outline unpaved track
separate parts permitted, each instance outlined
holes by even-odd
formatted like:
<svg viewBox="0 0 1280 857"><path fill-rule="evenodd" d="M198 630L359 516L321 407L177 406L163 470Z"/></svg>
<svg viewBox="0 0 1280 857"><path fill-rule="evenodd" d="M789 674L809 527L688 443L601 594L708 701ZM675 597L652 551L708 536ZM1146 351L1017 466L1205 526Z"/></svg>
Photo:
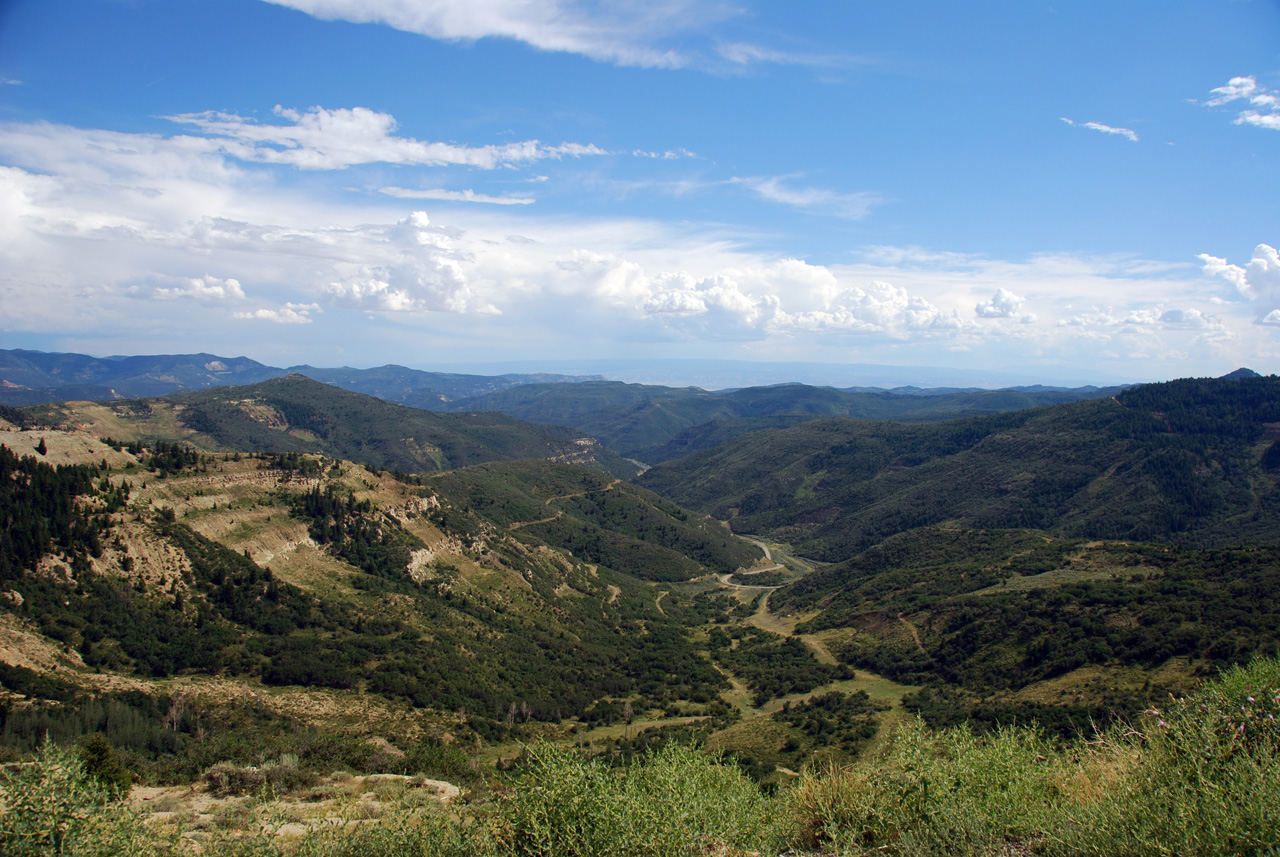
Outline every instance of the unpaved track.
<svg viewBox="0 0 1280 857"><path fill-rule="evenodd" d="M899 613L897 618L901 622L908 628L920 653L924 654L928 654L922 643L918 630L905 616L903 613Z"/></svg>

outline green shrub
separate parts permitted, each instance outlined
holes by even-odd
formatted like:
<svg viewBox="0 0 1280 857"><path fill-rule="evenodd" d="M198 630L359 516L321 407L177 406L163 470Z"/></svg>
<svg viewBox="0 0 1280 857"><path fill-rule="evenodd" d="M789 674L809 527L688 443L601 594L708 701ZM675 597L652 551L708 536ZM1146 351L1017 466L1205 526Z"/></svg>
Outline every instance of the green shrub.
<svg viewBox="0 0 1280 857"><path fill-rule="evenodd" d="M981 737L966 727L932 732L918 721L901 728L883 754L850 767L807 773L796 787L781 796L778 810L786 841L792 846L907 855L952 855L1037 852L1052 855L1211 855L1280 855L1280 659L1259 659L1247 667L1235 667L1191 698L1175 700L1137 724L1117 724L1090 739L1065 744L1047 743L1035 729L1005 727Z"/></svg>
<svg viewBox="0 0 1280 857"><path fill-rule="evenodd" d="M78 748L78 755L84 767L85 774L97 782L114 798L127 796L132 786L132 776L118 757L112 744L103 733L95 733L84 738Z"/></svg>
<svg viewBox="0 0 1280 857"><path fill-rule="evenodd" d="M249 794L261 790L267 783L267 776L261 769L251 766L237 766L223 761L211 767L204 773L203 777L211 793L220 797Z"/></svg>
<svg viewBox="0 0 1280 857"><path fill-rule="evenodd" d="M435 812L415 812L401 808L379 819L377 823L356 825L313 833L303 838L290 853L291 857L414 857L496 857L503 854L488 827L481 824L464 824ZM277 853L264 849L263 853Z"/></svg>

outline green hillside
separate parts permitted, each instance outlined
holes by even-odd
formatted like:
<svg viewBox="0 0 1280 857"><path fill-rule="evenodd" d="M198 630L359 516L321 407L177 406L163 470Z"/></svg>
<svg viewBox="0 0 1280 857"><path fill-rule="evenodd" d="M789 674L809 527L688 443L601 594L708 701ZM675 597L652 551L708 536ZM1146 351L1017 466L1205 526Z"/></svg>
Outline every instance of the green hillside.
<svg viewBox="0 0 1280 857"><path fill-rule="evenodd" d="M1115 397L934 424L910 424L833 419L812 421L784 430L767 430L734 438L721 446L655 467L640 478L640 483L687 506L733 521L735 530L791 542L803 554L830 561L843 560L901 531L944 523L967 528L1033 528L1073 537L1168 541L1199 546L1273 542L1280 532L1274 424L1280 421L1280 379L1259 377L1233 380L1187 380L1134 388Z"/></svg>
<svg viewBox="0 0 1280 857"><path fill-rule="evenodd" d="M543 544L571 551L574 557L646 580L663 581L687 580L711 572L728 574L761 558L761 550L730 535L717 521L694 515L649 491L611 478L600 471L540 461L520 461L488 464L437 474L426 484L498 526L512 530L516 538L532 544Z"/></svg>

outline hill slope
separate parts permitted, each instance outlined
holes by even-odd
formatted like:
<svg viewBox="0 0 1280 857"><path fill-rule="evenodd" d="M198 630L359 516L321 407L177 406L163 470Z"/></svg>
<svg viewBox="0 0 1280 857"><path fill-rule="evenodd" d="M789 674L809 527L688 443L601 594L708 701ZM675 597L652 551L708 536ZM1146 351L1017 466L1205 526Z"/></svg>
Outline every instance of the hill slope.
<svg viewBox="0 0 1280 857"><path fill-rule="evenodd" d="M677 505L639 487L613 479L599 471L542 461L522 461L489 464L433 475L426 483L460 502L495 525L511 530L519 540L569 550L573 556L648 580L663 581L687 580L709 573L729 573L752 564L763 555L759 549L734 537L716 521L691 515Z"/></svg>

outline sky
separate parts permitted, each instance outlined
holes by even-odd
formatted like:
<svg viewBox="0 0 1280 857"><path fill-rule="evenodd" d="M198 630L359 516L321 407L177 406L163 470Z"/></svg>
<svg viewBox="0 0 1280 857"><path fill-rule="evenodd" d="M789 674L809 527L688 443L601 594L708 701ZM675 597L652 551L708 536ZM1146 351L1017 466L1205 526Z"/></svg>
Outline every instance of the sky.
<svg viewBox="0 0 1280 857"><path fill-rule="evenodd" d="M944 1L836 0L0 0L0 346L101 355L209 352L281 365L535 366L542 362L726 360L935 367L1080 383L1219 375L1241 366L1280 373L1280 2L1273 0Z"/></svg>

